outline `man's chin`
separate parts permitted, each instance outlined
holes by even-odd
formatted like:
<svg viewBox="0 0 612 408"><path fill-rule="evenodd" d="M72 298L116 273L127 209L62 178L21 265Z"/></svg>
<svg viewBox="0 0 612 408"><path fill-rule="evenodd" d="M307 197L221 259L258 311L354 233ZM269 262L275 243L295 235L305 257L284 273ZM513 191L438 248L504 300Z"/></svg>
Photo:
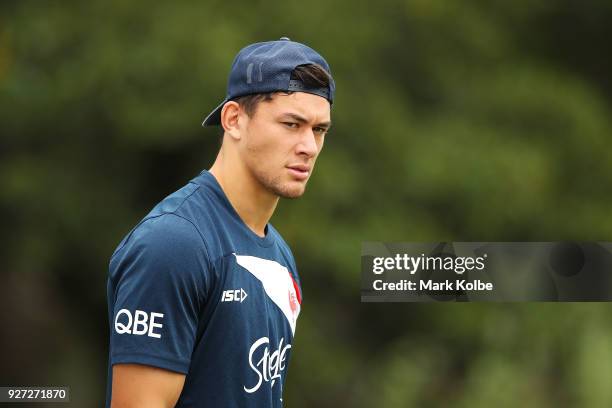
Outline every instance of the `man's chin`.
<svg viewBox="0 0 612 408"><path fill-rule="evenodd" d="M274 189L274 193L280 197L289 199L293 199L301 197L305 193L306 183L299 183L291 182L278 187Z"/></svg>
<svg viewBox="0 0 612 408"><path fill-rule="evenodd" d="M298 193L292 194L294 193L282 195L280 197L287 199L296 199L302 196L304 192L303 191Z"/></svg>

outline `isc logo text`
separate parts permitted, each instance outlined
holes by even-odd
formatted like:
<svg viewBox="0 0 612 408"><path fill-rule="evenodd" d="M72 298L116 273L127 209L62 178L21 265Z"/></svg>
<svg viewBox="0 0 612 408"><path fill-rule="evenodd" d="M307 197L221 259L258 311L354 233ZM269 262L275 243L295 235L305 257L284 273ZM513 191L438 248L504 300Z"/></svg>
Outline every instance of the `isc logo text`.
<svg viewBox="0 0 612 408"><path fill-rule="evenodd" d="M231 290L227 290L223 291L221 300L222 302L226 302L239 301L241 304L248 295L242 288L239 289Z"/></svg>

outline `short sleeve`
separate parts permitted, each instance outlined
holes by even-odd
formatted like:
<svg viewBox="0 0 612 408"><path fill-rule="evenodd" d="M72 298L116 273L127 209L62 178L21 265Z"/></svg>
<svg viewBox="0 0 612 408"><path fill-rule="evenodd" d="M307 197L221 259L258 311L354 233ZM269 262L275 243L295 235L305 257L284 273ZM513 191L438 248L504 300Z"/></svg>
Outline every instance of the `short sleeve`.
<svg viewBox="0 0 612 408"><path fill-rule="evenodd" d="M135 228L113 255L109 270L109 309L112 313L110 324L110 354L111 364L124 363L136 363L154 366L182 373L188 372L196 337L200 310L205 303L209 284L209 262L204 241L195 227L190 221L173 214L165 214L144 221Z"/></svg>

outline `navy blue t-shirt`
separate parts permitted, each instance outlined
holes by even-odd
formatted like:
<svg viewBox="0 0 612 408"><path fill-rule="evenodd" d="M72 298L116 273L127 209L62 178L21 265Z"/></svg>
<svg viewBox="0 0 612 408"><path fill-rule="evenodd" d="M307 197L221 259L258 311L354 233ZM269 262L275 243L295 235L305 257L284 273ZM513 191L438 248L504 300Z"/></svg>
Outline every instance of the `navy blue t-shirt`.
<svg viewBox="0 0 612 408"><path fill-rule="evenodd" d="M112 365L119 363L135 363L153 366L186 374L185 384L176 407L282 407L282 396L296 323L301 304L301 287L292 253L278 232L268 223L265 237L260 237L250 230L237 214L212 174L204 171L186 185L160 202L120 243L111 258L107 288L110 341L107 394L107 408L111 401Z"/></svg>

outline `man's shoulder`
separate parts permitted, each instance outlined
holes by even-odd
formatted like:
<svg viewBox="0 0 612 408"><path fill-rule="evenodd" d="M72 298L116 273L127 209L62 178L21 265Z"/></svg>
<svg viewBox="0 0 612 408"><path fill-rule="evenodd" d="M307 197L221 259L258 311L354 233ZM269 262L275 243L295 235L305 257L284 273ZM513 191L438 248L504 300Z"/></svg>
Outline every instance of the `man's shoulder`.
<svg viewBox="0 0 612 408"><path fill-rule="evenodd" d="M153 243L159 242L164 243L176 242L182 244L201 244L203 238L199 230L192 220L176 212L169 212L145 217L135 228L133 232L134 238L143 239Z"/></svg>
<svg viewBox="0 0 612 408"><path fill-rule="evenodd" d="M185 210L184 206L193 206L201 186L191 181L185 185L167 196L160 201L127 233L119 244L113 255L130 243L138 242L142 245L165 245L175 242L187 245L200 244L203 239L200 229L195 223L193 211Z"/></svg>
<svg viewBox="0 0 612 408"><path fill-rule="evenodd" d="M178 251L182 252L205 246L204 239L195 225L188 219L176 213L163 213L155 215L149 215L139 222L125 237L114 252L113 257L119 252L142 249L146 248L150 251L167 255Z"/></svg>
<svg viewBox="0 0 612 408"><path fill-rule="evenodd" d="M134 229L153 230L158 233L167 234L171 237L178 238L207 241L207 235L214 226L214 219L213 215L214 199L204 186L194 181L190 181L185 185L167 196L154 206L152 210L146 215Z"/></svg>
<svg viewBox="0 0 612 408"><path fill-rule="evenodd" d="M268 233L272 234L273 238L277 245L280 250L286 258L290 263L293 268L295 264L293 254L291 249L285 240L279 232L271 225L273 224L268 224Z"/></svg>
<svg viewBox="0 0 612 408"><path fill-rule="evenodd" d="M185 210L188 207L193 206L194 202L202 201L198 199L201 193L201 185L193 182L193 180L167 196L157 203L145 218L146 219L155 216L159 216L165 214L174 214L189 219L189 212Z"/></svg>
<svg viewBox="0 0 612 408"><path fill-rule="evenodd" d="M270 223L268 225L268 233L272 235L273 239L276 241L279 246L285 248L289 249L288 245L282 236L274 226Z"/></svg>

